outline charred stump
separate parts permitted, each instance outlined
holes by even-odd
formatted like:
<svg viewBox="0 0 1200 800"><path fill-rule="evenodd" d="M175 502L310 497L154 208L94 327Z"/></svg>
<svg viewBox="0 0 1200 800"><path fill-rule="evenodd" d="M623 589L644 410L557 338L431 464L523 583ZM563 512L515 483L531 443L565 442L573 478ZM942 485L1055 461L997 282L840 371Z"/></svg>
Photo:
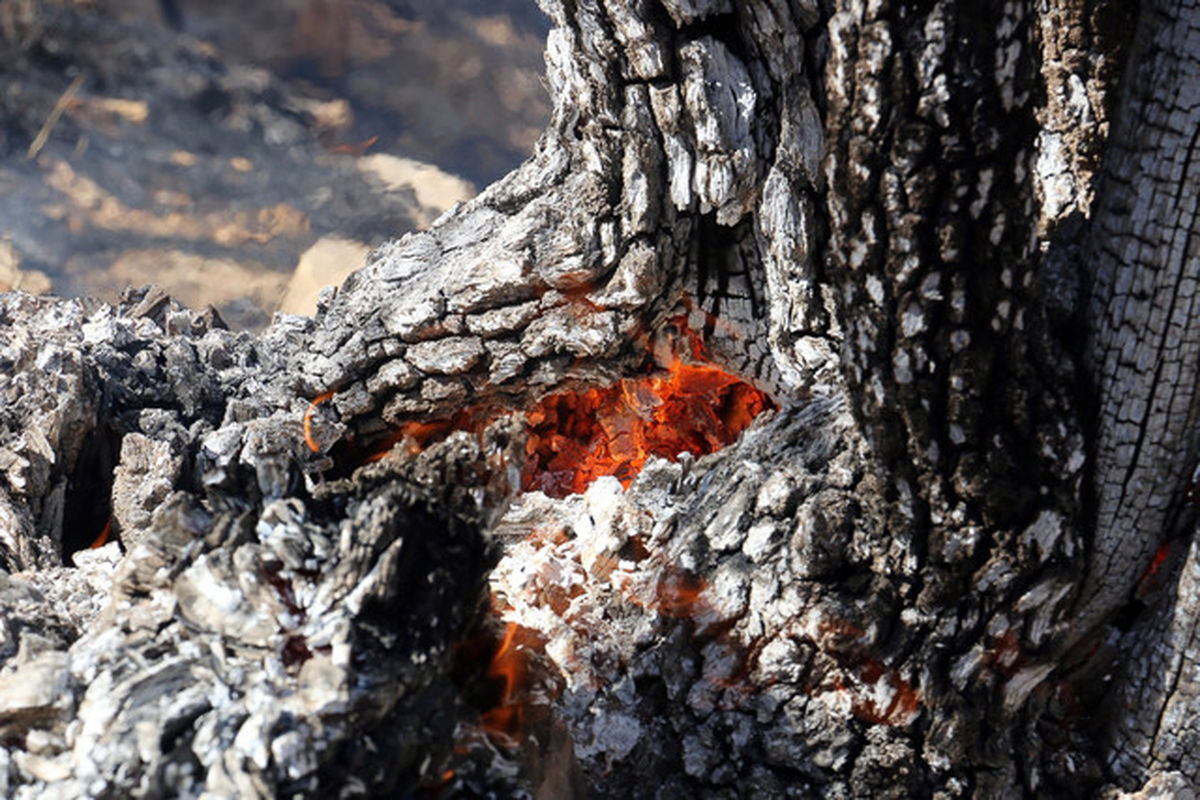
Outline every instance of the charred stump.
<svg viewBox="0 0 1200 800"><path fill-rule="evenodd" d="M1195 783L1195 562L1187 481L1195 455L1195 344L1189 320L1196 264L1197 8L1164 0L1134 13L1120 2L964 4L542 1L553 22L545 57L555 116L529 161L429 228L383 246L309 318L280 315L261 336L234 332L152 290L130 291L119 305L0 296L0 606L0 787L15 796L368 796L392 793L436 796L995 797L1169 791Z"/></svg>

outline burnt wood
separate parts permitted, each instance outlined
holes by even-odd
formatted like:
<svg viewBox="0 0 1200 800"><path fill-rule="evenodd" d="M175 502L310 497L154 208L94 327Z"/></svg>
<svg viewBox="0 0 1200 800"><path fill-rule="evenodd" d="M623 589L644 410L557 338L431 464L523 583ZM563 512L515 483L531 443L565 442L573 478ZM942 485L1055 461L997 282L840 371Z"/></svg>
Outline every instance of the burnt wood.
<svg viewBox="0 0 1200 800"><path fill-rule="evenodd" d="M1200 9L1192 2L1012 2L1000 5L783 0L541 0L553 24L545 56L554 117L530 160L428 229L385 244L309 318L281 316L261 336L233 332L151 290L132 291L118 304L0 296L0 607L0 786L17 797L175 793L249 796L410 790L651 797L1159 796L1196 785L1196 550L1187 499L1196 453L1193 300L1197 254ZM693 334L708 359L768 392L778 408L761 416L735 445L699 459L651 460L626 492L611 477L564 501L518 492L527 410L548 394L606 384L663 363ZM491 601L545 642L537 667L553 677L539 746L481 746L455 762L470 692L451 679L455 648L482 618L492 564ZM70 552L100 532L78 505L109 495L120 546ZM397 430L411 433L379 461L363 462ZM416 436L435 422L444 439Z"/></svg>

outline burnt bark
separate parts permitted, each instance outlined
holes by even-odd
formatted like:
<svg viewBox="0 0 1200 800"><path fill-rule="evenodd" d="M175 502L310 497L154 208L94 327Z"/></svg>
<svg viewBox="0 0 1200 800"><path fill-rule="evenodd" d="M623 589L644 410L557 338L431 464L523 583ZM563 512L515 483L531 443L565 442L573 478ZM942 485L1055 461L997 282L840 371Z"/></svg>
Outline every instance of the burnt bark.
<svg viewBox="0 0 1200 800"><path fill-rule="evenodd" d="M424 231L384 246L309 318L281 317L261 337L232 333L150 291L117 306L3 297L0 555L3 561L0 785L16 794L273 794L410 790L621 796L1011 796L1183 791L1200 779L1195 757L1196 559L1187 484L1195 458L1195 337L1189 325L1197 264L1198 7L1189 2L1014 2L982 8L950 3L622 0L544 3L553 120L530 161ZM527 410L551 393L608 384L665 363L692 331L707 357L768 392L777 404L730 447L697 460L650 460L626 492L610 477L563 501L519 489ZM553 677L538 756L508 752L472 772L450 753L469 693L447 675L480 607L488 571L494 606L541 639L540 668ZM108 496L124 556L111 546L63 560L91 540L106 514L78 510Z"/></svg>

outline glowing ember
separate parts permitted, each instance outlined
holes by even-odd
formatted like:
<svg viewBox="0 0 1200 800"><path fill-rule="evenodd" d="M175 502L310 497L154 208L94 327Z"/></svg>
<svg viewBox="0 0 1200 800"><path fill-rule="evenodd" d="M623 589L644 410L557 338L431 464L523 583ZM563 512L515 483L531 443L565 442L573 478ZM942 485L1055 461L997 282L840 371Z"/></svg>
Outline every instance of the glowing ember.
<svg viewBox="0 0 1200 800"><path fill-rule="evenodd" d="M521 486L526 491L539 490L556 499L583 492L598 477L612 475L627 489L650 455L675 460L684 452L701 457L732 443L760 412L773 407L764 392L712 365L682 362L676 355L663 378L661 373L624 379L612 386L548 396L526 415L528 438ZM404 441L410 456L457 430L481 432L494 417L495 410L480 406L463 409L449 418L404 422L382 438L369 442L340 441L333 451L336 462L349 469L381 459ZM331 390L314 397L303 415L303 439L314 454L323 451L313 426L317 409L335 394ZM703 341L679 321L670 320L693 359L705 359Z"/></svg>
<svg viewBox="0 0 1200 800"><path fill-rule="evenodd" d="M653 607L663 616L675 618L701 617L711 611L700 598L707 587L706 582L699 577L683 570L677 569L668 571L657 587L657 601Z"/></svg>
<svg viewBox="0 0 1200 800"><path fill-rule="evenodd" d="M985 651L989 665L995 670L1006 677L1010 677L1026 664L1019 639L1015 631L1008 630L998 637L993 637L991 647Z"/></svg>
<svg viewBox="0 0 1200 800"><path fill-rule="evenodd" d="M917 689L894 670L889 670L876 660L868 658L863 662L858 675L857 687L851 689L853 714L872 724L908 725L916 718L920 708L920 695Z"/></svg>
<svg viewBox="0 0 1200 800"><path fill-rule="evenodd" d="M761 391L715 367L674 362L665 378L652 376L624 379L614 386L548 396L528 416L527 458L521 481L525 490L539 490L555 498L581 492L598 477L612 474L627 488L651 454L674 460L684 451L700 457L729 444L771 403Z"/></svg>
<svg viewBox="0 0 1200 800"><path fill-rule="evenodd" d="M642 570L643 575L655 578L648 594L643 588L633 585L627 573L622 575L617 583L622 599L669 619L693 619L702 621L711 616L714 610L702 595L709 586L704 579L688 571L667 563L658 569Z"/></svg>
<svg viewBox="0 0 1200 800"><path fill-rule="evenodd" d="M1170 554L1171 546L1171 541L1167 540L1160 544L1153 557L1136 584L1135 593L1139 599L1144 598L1160 586L1162 576L1157 575Z"/></svg>

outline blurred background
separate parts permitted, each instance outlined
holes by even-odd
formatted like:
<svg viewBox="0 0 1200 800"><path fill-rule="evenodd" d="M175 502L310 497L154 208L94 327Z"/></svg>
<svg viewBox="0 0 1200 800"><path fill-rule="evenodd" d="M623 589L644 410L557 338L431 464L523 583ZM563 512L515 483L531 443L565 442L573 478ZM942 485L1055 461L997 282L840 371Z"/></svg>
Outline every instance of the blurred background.
<svg viewBox="0 0 1200 800"><path fill-rule="evenodd" d="M529 0L0 0L0 288L115 300L125 286L157 283L190 307L215 306L232 329L261 329L275 310L311 314L318 291L361 265L369 248L427 224L521 162L531 151L549 116L541 53L549 22Z"/></svg>

